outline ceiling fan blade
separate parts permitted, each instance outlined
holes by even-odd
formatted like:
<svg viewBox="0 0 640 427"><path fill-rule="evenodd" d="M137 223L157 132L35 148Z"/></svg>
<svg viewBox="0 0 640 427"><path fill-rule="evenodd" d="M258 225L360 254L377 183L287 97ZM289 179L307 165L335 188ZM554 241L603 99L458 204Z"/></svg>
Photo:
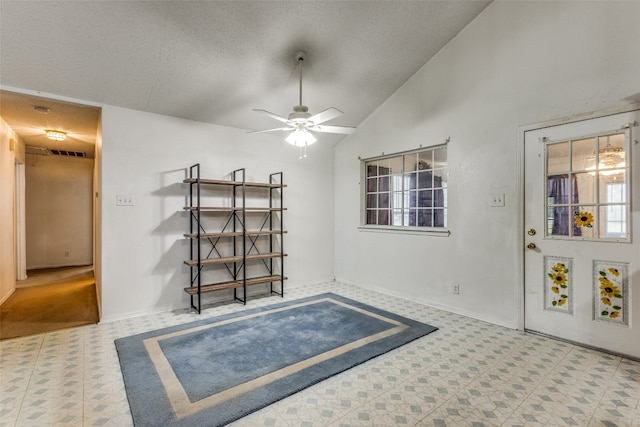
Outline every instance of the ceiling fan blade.
<svg viewBox="0 0 640 427"><path fill-rule="evenodd" d="M327 109L310 117L307 121L310 121L317 125L322 123L333 119L343 115L343 112L333 107Z"/></svg>
<svg viewBox="0 0 640 427"><path fill-rule="evenodd" d="M263 113L272 118L276 120L280 121L284 123L289 123L289 120L286 118L282 117L270 112L263 109L253 109L253 111L259 112Z"/></svg>
<svg viewBox="0 0 640 427"><path fill-rule="evenodd" d="M353 133L356 129L355 127L337 126L317 125L310 128L311 130L319 132L330 133L345 134L349 134Z"/></svg>
<svg viewBox="0 0 640 427"><path fill-rule="evenodd" d="M268 132L285 131L293 131L294 129L295 128L287 127L283 127L281 128L276 128L263 130L253 131L249 131L246 133L264 133Z"/></svg>

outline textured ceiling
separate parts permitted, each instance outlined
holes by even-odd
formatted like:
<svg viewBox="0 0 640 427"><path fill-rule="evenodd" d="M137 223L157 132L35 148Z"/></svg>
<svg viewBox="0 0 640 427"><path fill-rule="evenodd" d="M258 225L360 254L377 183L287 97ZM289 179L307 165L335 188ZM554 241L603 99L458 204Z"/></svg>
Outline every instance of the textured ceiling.
<svg viewBox="0 0 640 427"><path fill-rule="evenodd" d="M250 130L276 127L279 123L250 110L261 108L286 117L298 102L298 77L294 53L304 49L309 57L304 61L303 102L313 114L332 106L346 113L327 124L356 126L371 113L488 5L487 1L107 1L10 1L0 0L0 83L5 90L23 89ZM8 97L2 95L2 116L11 108ZM336 135L322 135L321 138L343 138Z"/></svg>

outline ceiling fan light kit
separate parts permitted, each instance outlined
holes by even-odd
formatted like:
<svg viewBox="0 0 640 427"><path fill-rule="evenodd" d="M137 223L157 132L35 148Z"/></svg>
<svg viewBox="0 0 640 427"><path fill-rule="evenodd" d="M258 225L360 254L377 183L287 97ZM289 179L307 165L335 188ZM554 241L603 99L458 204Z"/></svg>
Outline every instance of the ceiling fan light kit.
<svg viewBox="0 0 640 427"><path fill-rule="evenodd" d="M289 114L287 118L283 117L262 109L254 109L253 111L260 112L268 116L285 124L287 127L282 127L257 131L252 131L249 133L260 133L280 131L291 132L285 139L289 144L305 149L304 155L301 154L301 158L306 156L306 147L318 141L312 132L347 134L351 134L355 129L355 127L320 125L323 123L329 121L342 115L342 111L332 107L314 115L308 112L308 107L302 104L302 64L308 55L303 51L298 51L295 55L295 59L298 63L299 69L299 104L293 107L293 112Z"/></svg>

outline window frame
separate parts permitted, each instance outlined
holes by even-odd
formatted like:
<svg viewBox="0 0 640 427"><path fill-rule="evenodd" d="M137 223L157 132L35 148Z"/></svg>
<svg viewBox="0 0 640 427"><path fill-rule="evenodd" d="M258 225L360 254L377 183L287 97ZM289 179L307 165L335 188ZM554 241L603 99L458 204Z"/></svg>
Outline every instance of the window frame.
<svg viewBox="0 0 640 427"><path fill-rule="evenodd" d="M437 150L445 150L446 162L444 167L431 168L430 171L443 171L444 176L449 177L449 164L448 141L444 143L395 153L360 159L360 223L359 230L372 232L417 234L424 235L447 236L451 235L448 222L448 212L449 208L448 199L448 178L445 185L437 188L430 187L430 191L443 190L444 206L430 209L442 211L445 225L441 227L404 225L405 218L409 215L409 207L405 199L405 193L411 190L405 188L405 181L411 172L405 170L405 156L421 153L429 153L432 157ZM386 192L389 196L389 225L367 224L367 213L369 209L367 198L372 193L368 191L368 183L367 164L376 161L381 161L395 158L399 158L403 168L398 174L394 173L387 175L389 179L389 186ZM394 214L394 193L402 194L400 213L403 225L392 225ZM393 191L393 177L400 177L402 187L401 191ZM432 222L435 217L435 213L431 213ZM381 192L375 191L377 198ZM421 208L415 207L416 212Z"/></svg>

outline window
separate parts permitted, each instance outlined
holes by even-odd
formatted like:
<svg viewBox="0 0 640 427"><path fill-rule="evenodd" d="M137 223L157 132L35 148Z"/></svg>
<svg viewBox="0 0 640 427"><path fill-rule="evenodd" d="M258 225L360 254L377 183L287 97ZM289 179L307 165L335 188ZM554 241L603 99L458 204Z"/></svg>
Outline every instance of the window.
<svg viewBox="0 0 640 427"><path fill-rule="evenodd" d="M441 228L447 227L447 146L443 145L417 151L371 159L363 161L365 183L363 188L365 209L364 224L374 226Z"/></svg>
<svg viewBox="0 0 640 427"><path fill-rule="evenodd" d="M548 142L545 147L546 157L547 205L547 226L546 236L552 238L588 240L630 240L629 229L630 158L626 154L628 150L629 131L618 131L570 140Z"/></svg>

